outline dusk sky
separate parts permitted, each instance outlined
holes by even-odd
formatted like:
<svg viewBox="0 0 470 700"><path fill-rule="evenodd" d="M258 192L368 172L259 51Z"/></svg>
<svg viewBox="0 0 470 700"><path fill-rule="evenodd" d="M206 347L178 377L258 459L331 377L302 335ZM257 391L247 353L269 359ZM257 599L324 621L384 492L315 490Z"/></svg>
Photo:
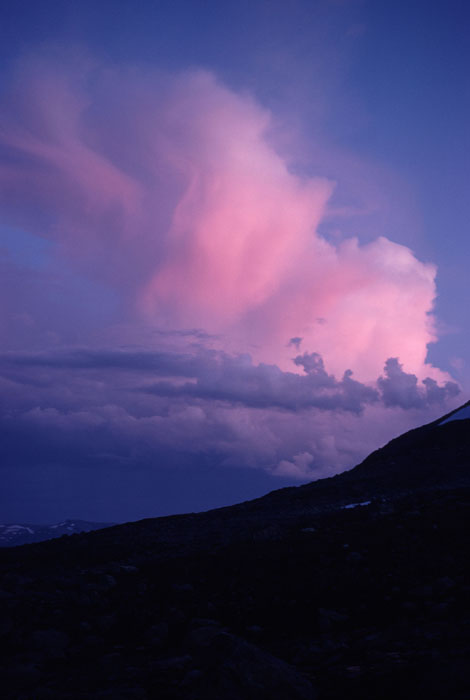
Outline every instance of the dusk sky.
<svg viewBox="0 0 470 700"><path fill-rule="evenodd" d="M246 1L4 1L0 23L0 522L51 522L70 517L106 521L122 521L226 505L350 469L372 451L400 433L427 422L470 399L469 233L470 9L465 1L336 0Z"/></svg>

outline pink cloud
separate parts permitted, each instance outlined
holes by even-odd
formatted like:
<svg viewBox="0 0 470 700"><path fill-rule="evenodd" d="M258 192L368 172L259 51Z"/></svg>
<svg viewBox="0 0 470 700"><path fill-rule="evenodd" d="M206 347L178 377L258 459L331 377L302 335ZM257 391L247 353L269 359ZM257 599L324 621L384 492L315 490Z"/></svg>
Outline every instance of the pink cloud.
<svg viewBox="0 0 470 700"><path fill-rule="evenodd" d="M284 162L264 139L270 116L247 97L236 96L216 83L211 75L198 73L185 78L177 91L175 108L189 126L195 112L198 117L192 127L194 140L179 153L187 182L186 191L177 205L167 235L173 253L163 266L155 272L144 292L144 305L149 314L158 317L161 304L170 304L184 325L195 318L200 325L225 329L254 309L259 308L277 292L299 262L322 215L333 185L322 179L303 181L289 173Z"/></svg>
<svg viewBox="0 0 470 700"><path fill-rule="evenodd" d="M336 248L326 243L318 247L316 255L306 259L301 269L296 272L297 278L285 296L280 295L272 301L272 314L277 310L280 323L271 331L279 334L278 341L283 337L301 336L303 350L317 351L327 359L328 366L335 374L344 371L346 361L360 380L369 380L380 373L385 358L397 353L402 358L407 369L421 378L430 374L440 376L439 372L425 364L428 343L436 339L431 311L435 294L435 267L418 261L409 249L382 237L361 247L356 239L349 239ZM260 328L262 317L255 319L254 328Z"/></svg>
<svg viewBox="0 0 470 700"><path fill-rule="evenodd" d="M353 238L334 246L318 233L334 183L322 177L304 179L294 174L268 138L271 116L251 96L233 92L205 71L192 71L174 76L102 66L77 54L71 57L38 56L20 61L0 113L0 145L7 155L0 169L1 204L5 219L57 241L60 259L119 290L128 314L154 327L201 327L210 333L223 334L227 349L249 350L257 361L276 362L282 369L292 368L289 338L302 338L302 351L322 353L329 369L339 375L350 367L362 382L376 380L386 358L399 356L406 370L422 377L445 378L444 374L426 364L427 345L436 339L432 313L435 290L435 267L417 260L411 250L382 237L363 245Z"/></svg>

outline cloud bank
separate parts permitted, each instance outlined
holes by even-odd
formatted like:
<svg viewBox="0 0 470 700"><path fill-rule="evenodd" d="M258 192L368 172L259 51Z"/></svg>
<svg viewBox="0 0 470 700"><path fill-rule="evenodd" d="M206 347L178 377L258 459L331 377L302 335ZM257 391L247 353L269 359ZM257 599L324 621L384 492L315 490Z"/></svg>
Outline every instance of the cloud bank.
<svg viewBox="0 0 470 700"><path fill-rule="evenodd" d="M0 429L4 435L16 435L16 451L29 450L36 439L43 447L35 453L35 459L63 459L67 453L97 462L110 459L148 462L161 452L183 454L196 462L204 454L224 464L262 468L274 475L301 479L312 478L345 466L351 466L375 446L378 434L390 438L403 423L405 410L429 416L460 392L453 382L439 388L430 378L418 383L416 376L404 372L395 358L387 361L384 376L380 376L374 385L366 385L353 379L350 369L339 381L325 370L322 358L317 354L296 356L295 363L304 369L303 374L283 371L274 365L254 364L249 356L235 356L201 347L191 353L138 350L76 350L33 353L5 353L0 356L0 378L3 400L0 412ZM365 411L369 421L372 414L380 415L384 424L370 441L366 435L359 436L357 427Z"/></svg>

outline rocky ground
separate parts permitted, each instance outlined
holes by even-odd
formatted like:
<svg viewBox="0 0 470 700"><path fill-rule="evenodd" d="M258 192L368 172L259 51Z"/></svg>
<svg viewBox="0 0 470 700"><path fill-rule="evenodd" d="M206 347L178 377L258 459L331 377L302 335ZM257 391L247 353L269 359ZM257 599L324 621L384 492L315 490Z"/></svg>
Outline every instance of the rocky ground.
<svg viewBox="0 0 470 700"><path fill-rule="evenodd" d="M2 698L21 700L71 699L246 700L380 700L413 698L467 700L470 696L469 672L469 580L470 420L457 420L442 424L440 420L399 437L348 473L300 487L280 490L261 499L207 513L152 519L0 551L0 673Z"/></svg>
<svg viewBox="0 0 470 700"><path fill-rule="evenodd" d="M225 509L207 514L150 520L0 552L0 618L2 697L37 700L49 698L155 698L179 700L293 700L351 698L468 698L469 598L467 517L470 489L460 488L420 493L385 501L377 498L368 506L318 512L241 509Z"/></svg>

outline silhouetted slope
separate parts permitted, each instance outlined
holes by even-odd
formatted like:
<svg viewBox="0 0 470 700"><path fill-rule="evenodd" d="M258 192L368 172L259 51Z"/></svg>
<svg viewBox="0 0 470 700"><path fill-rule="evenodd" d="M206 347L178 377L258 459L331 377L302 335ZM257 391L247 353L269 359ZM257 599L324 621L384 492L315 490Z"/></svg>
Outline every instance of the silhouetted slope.
<svg viewBox="0 0 470 700"><path fill-rule="evenodd" d="M297 488L280 490L255 501L206 513L145 520L32 545L0 550L0 671L3 698L87 700L91 698L186 700L316 700L413 698L466 700L469 696L469 540L468 513L470 490L467 486L469 419L440 425L442 419L398 438L343 475ZM367 506L343 508L351 503L371 500Z"/></svg>
<svg viewBox="0 0 470 700"><path fill-rule="evenodd" d="M374 452L360 465L353 470L355 478L374 478L378 483L381 479L385 485L391 488L425 488L437 485L452 485L464 479L468 484L470 473L470 419L444 422L470 405L470 401L462 407L431 423L408 432L393 440L384 447Z"/></svg>
<svg viewBox="0 0 470 700"><path fill-rule="evenodd" d="M279 510L323 509L379 498L393 498L407 493L436 488L451 488L458 486L470 485L470 419L458 420L442 424L442 422L464 408L470 406L469 402L463 406L428 424L405 433L369 455L363 462L354 468L330 478L319 480L300 487L290 487L275 491L242 507L271 508L275 503Z"/></svg>

